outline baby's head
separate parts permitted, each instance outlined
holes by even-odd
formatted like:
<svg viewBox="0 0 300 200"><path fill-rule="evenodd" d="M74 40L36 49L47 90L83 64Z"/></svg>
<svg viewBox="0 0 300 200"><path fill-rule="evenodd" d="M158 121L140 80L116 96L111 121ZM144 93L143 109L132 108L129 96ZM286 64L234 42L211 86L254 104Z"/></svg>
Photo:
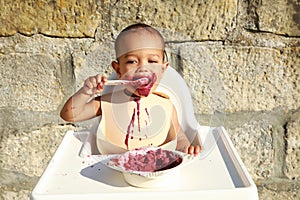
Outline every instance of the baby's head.
<svg viewBox="0 0 300 200"><path fill-rule="evenodd" d="M124 29L118 36L115 43L115 48L117 61L113 61L112 65L116 72L119 78L130 80L133 80L144 77L148 78L149 82L148 84L138 88L131 88L131 90L136 90L139 96L147 96L150 92L155 90L165 70L169 63L164 61L164 51L165 45L164 40L160 33L155 29L148 25L144 24L134 24Z"/></svg>

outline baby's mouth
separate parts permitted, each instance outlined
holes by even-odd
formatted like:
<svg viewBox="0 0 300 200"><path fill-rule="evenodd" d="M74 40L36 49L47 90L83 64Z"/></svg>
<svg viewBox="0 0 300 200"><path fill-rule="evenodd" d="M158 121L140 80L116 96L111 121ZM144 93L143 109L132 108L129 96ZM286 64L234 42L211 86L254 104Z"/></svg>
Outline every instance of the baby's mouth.
<svg viewBox="0 0 300 200"><path fill-rule="evenodd" d="M135 88L141 88L146 87L152 84L153 86L152 81L153 83L153 78L149 76L137 76L132 79L133 81L142 80L146 80L148 81L143 81L143 83L141 84L137 84L137 87Z"/></svg>
<svg viewBox="0 0 300 200"><path fill-rule="evenodd" d="M138 86L138 87L135 88L136 90L139 94L139 95L144 96L148 96L152 87L156 81L157 77L156 78L156 74L152 73L154 74L148 75L136 76L132 79L133 81L136 80L143 78L145 78L149 80L143 84Z"/></svg>

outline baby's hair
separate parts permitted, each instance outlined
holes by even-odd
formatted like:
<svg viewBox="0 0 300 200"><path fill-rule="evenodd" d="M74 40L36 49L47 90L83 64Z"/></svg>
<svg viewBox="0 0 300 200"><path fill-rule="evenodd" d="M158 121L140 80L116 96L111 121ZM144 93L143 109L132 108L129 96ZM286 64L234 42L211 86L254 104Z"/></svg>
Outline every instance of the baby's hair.
<svg viewBox="0 0 300 200"><path fill-rule="evenodd" d="M163 47L164 55L165 53L165 44L164 39L160 32L151 26L143 23L137 23L130 25L123 29L117 37L115 43L115 49L116 51L119 45L120 39L122 37L122 33L125 33L127 31L137 31L139 29L143 29L141 30L147 31L152 34L156 36L161 40Z"/></svg>
<svg viewBox="0 0 300 200"><path fill-rule="evenodd" d="M129 30L132 30L140 28L145 28L145 30L150 30L150 29L155 31L159 33L157 34L160 34L158 31L149 25L142 23L135 23L137 24L133 24L128 26L121 31L121 33Z"/></svg>

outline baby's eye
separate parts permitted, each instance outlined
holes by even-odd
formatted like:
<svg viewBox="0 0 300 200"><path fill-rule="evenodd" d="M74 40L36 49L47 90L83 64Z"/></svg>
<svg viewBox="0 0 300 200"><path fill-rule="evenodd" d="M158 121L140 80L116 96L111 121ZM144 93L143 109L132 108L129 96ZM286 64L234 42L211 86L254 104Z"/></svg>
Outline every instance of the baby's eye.
<svg viewBox="0 0 300 200"><path fill-rule="evenodd" d="M129 60L125 63L130 64L136 64L138 62L134 60Z"/></svg>
<svg viewBox="0 0 300 200"><path fill-rule="evenodd" d="M152 63L158 63L158 61L156 60L150 60L147 62Z"/></svg>

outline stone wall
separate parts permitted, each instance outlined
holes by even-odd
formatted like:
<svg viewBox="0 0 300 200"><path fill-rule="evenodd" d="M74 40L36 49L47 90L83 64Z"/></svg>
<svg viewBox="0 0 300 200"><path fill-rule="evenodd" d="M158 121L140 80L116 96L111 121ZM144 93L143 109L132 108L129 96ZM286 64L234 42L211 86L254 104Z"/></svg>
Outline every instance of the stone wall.
<svg viewBox="0 0 300 200"><path fill-rule="evenodd" d="M300 199L300 77L300 2L296 0L229 0L223 1L201 0L177 0L173 1L153 0L112 1L100 0L25 0L1 0L0 5L0 193L1 199L28 199L32 190L67 130L78 130L89 127L91 122L69 124L59 119L59 112L66 99L79 88L86 77L97 73L110 74L112 70L109 63L114 59L113 43L119 31L131 23L142 22L155 26L163 33L167 43L167 50L170 63L184 78L190 87L197 118L202 125L223 125L228 132L242 159L258 187L260 199ZM222 113L223 118L217 118L217 113Z"/></svg>

